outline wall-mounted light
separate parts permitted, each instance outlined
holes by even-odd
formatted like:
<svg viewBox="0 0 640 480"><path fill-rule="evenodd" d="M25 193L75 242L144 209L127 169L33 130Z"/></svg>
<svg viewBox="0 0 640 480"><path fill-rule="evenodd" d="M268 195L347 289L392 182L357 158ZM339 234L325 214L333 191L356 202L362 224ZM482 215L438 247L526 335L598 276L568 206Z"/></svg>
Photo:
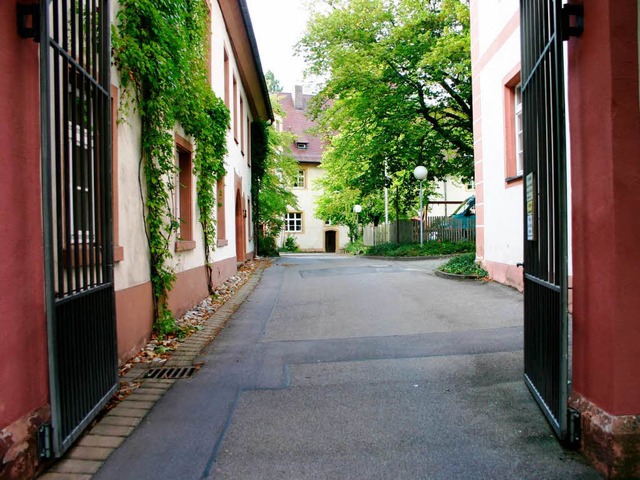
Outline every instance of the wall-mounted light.
<svg viewBox="0 0 640 480"><path fill-rule="evenodd" d="M580 4L565 4L562 8L562 38L564 42L571 37L580 37L584 29L584 7Z"/></svg>
<svg viewBox="0 0 640 480"><path fill-rule="evenodd" d="M17 3L16 7L17 17L17 30L19 35L23 38L33 38L35 42L40 42L40 6L36 3L27 4Z"/></svg>

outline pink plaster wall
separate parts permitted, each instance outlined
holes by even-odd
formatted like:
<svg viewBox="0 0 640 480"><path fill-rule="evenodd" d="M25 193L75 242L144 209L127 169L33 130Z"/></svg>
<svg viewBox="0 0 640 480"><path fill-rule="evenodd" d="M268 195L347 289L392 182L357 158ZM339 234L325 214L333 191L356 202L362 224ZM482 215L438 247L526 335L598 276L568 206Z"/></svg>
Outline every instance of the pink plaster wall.
<svg viewBox="0 0 640 480"><path fill-rule="evenodd" d="M640 213L640 121L638 63L638 31L636 2L623 2L615 0L591 0L585 3L585 31L580 38L571 40L569 44L569 101L571 125L574 281L573 300L573 361L574 389L612 415L640 414L640 283L638 269L640 262Z"/></svg>
<svg viewBox="0 0 640 480"><path fill-rule="evenodd" d="M31 40L19 38L16 29L16 1L2 1L0 5L0 168L2 172L0 176L0 250L2 257L0 264L0 429L48 403L48 382L46 322L44 310L43 261L41 214L39 127L39 78L38 45Z"/></svg>

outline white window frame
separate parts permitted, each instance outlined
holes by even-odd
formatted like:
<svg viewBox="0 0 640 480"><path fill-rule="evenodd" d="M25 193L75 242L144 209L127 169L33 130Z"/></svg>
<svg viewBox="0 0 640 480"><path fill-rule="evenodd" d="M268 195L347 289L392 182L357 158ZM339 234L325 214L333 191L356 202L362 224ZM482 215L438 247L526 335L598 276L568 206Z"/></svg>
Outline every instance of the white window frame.
<svg viewBox="0 0 640 480"><path fill-rule="evenodd" d="M514 89L514 121L515 149L516 175L520 177L523 173L523 126L522 103L522 97L521 84L518 84Z"/></svg>
<svg viewBox="0 0 640 480"><path fill-rule="evenodd" d="M303 217L302 212L287 212L284 220L285 224L285 231L291 233L303 233Z"/></svg>
<svg viewBox="0 0 640 480"><path fill-rule="evenodd" d="M298 188L302 189L306 188L306 170L304 169L299 169L296 176L294 180L294 188Z"/></svg>

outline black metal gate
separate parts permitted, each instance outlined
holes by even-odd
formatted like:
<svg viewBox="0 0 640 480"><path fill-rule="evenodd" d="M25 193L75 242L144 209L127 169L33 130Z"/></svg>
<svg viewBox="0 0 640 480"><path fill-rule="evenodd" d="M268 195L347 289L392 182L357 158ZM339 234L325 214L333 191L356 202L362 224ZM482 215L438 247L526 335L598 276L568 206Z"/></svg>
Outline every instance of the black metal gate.
<svg viewBox="0 0 640 480"><path fill-rule="evenodd" d="M524 249L525 281L525 320L524 333L525 381L559 438L563 440L567 438L568 356L567 280L567 228L566 165L563 57L563 42L561 32L562 0L521 0L521 51L524 136L525 216Z"/></svg>
<svg viewBox="0 0 640 480"><path fill-rule="evenodd" d="M45 245L47 312L48 318L50 389L52 416L52 449L41 454L59 456L67 449L113 394L118 382L112 258L110 108L110 6L108 0L41 0L41 118L43 213Z"/></svg>

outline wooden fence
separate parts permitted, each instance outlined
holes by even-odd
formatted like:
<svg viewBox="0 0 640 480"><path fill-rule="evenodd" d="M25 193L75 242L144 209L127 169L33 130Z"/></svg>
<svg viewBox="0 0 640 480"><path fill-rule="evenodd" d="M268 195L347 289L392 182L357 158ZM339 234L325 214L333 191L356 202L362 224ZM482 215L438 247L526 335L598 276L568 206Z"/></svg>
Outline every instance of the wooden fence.
<svg viewBox="0 0 640 480"><path fill-rule="evenodd" d="M433 216L425 218L423 237L425 242L434 240L445 241L476 241L476 224L475 217L461 219L439 216ZM402 220L398 222L391 222L387 225L382 224L375 227L371 225L365 226L363 230L363 240L366 246L378 245L384 243L418 243L420 239L420 222L411 220Z"/></svg>

